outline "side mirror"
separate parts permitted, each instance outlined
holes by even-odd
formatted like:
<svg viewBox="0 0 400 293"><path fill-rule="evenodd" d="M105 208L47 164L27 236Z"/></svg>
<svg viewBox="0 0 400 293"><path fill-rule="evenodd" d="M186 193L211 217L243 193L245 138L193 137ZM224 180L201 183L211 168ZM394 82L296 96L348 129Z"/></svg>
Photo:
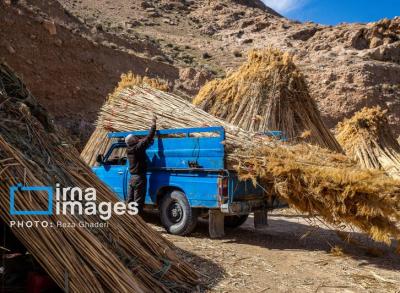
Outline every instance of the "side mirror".
<svg viewBox="0 0 400 293"><path fill-rule="evenodd" d="M103 164L104 158L102 154L98 154L100 155L97 155L96 160L97 163L102 164Z"/></svg>

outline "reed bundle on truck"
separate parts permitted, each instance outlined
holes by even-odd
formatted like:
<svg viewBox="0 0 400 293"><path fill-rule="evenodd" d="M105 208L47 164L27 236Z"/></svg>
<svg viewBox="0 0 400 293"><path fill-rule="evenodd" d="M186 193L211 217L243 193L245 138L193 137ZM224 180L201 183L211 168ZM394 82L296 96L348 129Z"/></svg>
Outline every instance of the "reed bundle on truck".
<svg viewBox="0 0 400 293"><path fill-rule="evenodd" d="M291 55L275 49L249 51L248 60L243 65L223 79L217 79L208 83L201 88L193 103L213 115L227 121L244 129L256 132L263 132L273 130L281 130L290 141L302 141L328 148L334 151L342 152L341 147L322 121L317 105L310 95L304 76L296 66Z"/></svg>
<svg viewBox="0 0 400 293"><path fill-rule="evenodd" d="M292 146L281 143L242 129L215 117L177 96L144 86L134 86L120 91L105 103L100 112L97 131L127 131L139 129L147 129L151 123L153 113L159 117L158 128L170 128L216 126L225 126L226 138L227 168L238 172L242 178L251 178L256 184L260 184L267 190L272 191L288 201L292 207L310 214L320 216L328 222L336 225L343 224L356 227L378 241L389 243L391 237L396 239L400 238L400 230L395 226L399 216L400 182L389 178L379 171L360 170L354 161L342 154L306 144ZM98 146L110 143L107 139L98 141L99 135L95 132L87 144L82 156L88 164L94 164L93 157L97 154Z"/></svg>
<svg viewBox="0 0 400 293"><path fill-rule="evenodd" d="M45 110L41 107L15 74L5 65L0 65L0 204L2 208L0 216L6 224L12 221L35 221L52 223L46 228L41 226L25 227L12 227L11 230L59 286L64 289L68 288L72 292L155 292L184 291L191 292L197 284L197 276L190 266L178 258L173 245L149 227L138 217L126 214L122 215L113 214L107 222L98 214L62 214L54 213L48 216L26 215L12 216L8 208L10 204L9 187L20 183L26 186L54 186L58 183L62 187L95 188L97 197L96 202L116 203L115 195L102 183L97 178L80 158L77 152L66 140L59 136L59 132L52 124ZM40 191L21 194L15 202L18 210L46 210L48 206L48 193ZM57 223L65 223L75 228L65 228L57 227ZM103 227L89 224L101 223Z"/></svg>
<svg viewBox="0 0 400 293"><path fill-rule="evenodd" d="M137 86L141 86L146 85L152 88L162 91L166 92L170 90L170 89L167 83L159 79L154 78L150 78L145 76L136 75L131 72L121 75L121 79L118 84L113 93L110 94L107 99L108 101L117 100L118 98L118 94L126 88ZM87 143L81 155L87 163L91 166L95 164L97 155L102 154L109 149L109 147L112 142L111 140L107 139L107 135L108 131L100 123L96 123L98 124L89 141L94 141L96 145L92 145L89 143Z"/></svg>
<svg viewBox="0 0 400 293"><path fill-rule="evenodd" d="M315 146L299 144L288 148L265 146L256 147L251 150L239 150L232 155L233 167L243 179L251 179L273 190L291 206L298 210L323 219L328 223L338 227L343 223L351 227L355 227L369 235L372 239L390 245L393 239L400 240L400 231L398 225L400 218L400 181L392 179L381 172L357 168L353 161L342 155L336 154ZM400 253L398 245L396 250Z"/></svg>
<svg viewBox="0 0 400 293"><path fill-rule="evenodd" d="M359 162L360 166L370 169L379 169L384 171L390 176L400 179L400 144L395 138L391 130L386 116L387 112L378 106L371 108L364 108L355 114L350 119L346 119L337 125L337 139L347 154Z"/></svg>

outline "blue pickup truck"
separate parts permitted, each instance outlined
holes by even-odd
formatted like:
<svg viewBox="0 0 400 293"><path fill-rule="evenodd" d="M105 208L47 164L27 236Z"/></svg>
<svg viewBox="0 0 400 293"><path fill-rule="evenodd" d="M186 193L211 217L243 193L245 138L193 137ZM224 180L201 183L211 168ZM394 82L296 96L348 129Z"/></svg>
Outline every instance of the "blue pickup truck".
<svg viewBox="0 0 400 293"><path fill-rule="evenodd" d="M223 127L206 127L202 128L169 129L157 131L153 144L146 150L148 161L146 208L151 207L158 209L162 224L169 233L179 235L189 234L196 226L199 217L208 218L210 237L220 237L224 235L224 227L237 227L244 223L250 213L254 212L256 226L266 225L266 214L268 206L264 190L260 187L256 187L249 181L239 181L236 172L225 169L225 150L224 146L225 132ZM133 131L131 132L112 132L107 135L112 141L109 148L104 155L97 155L97 166L92 168L96 175L112 189L120 200L127 200L130 175L128 169L128 163L124 138L128 135L143 136L147 135L148 131Z"/></svg>

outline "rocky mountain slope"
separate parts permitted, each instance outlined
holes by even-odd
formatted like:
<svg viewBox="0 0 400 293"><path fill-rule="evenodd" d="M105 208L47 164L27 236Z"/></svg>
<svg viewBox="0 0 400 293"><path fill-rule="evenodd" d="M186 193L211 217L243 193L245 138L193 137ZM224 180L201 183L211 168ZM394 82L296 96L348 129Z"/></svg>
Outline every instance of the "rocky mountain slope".
<svg viewBox="0 0 400 293"><path fill-rule="evenodd" d="M154 55L161 54L160 49L153 45L151 41L138 39L129 43L118 37L105 33L95 33L68 12L56 1L38 1L21 2L16 4L0 1L0 60L8 64L22 76L28 87L39 100L49 110L57 124L64 127L81 146L90 135L99 109L107 96L113 89L119 80L121 74L130 70L137 74L162 78L177 86L181 83L180 78L180 68L174 65L150 59L137 51L141 51Z"/></svg>
<svg viewBox="0 0 400 293"><path fill-rule="evenodd" d="M18 5L33 5L32 18L44 13L46 18L58 23L74 37L66 37L61 46L53 48L60 58L68 59L74 64L56 63L69 69L61 76L51 73L56 70L46 63L47 71L35 62L31 65L17 67L30 79L29 68L39 68L41 77L47 74L56 84L68 81L66 87L79 87L80 91L70 97L72 91L57 95L57 102L46 92L47 97L42 97L56 114L63 115L59 110L64 109L67 104L77 108L83 120L89 123L93 121L96 110L117 79L120 72L131 69L135 72L161 77L169 81L177 91L193 96L207 79L224 75L243 61L249 48L272 46L291 52L307 77L313 96L317 101L327 125L333 128L339 121L365 106L379 105L389 111L391 125L396 135L400 135L400 18L367 24L343 24L336 26L324 26L312 23L301 23L284 18L258 0L156 0L150 1L112 0L63 0L55 1L33 0ZM74 45L69 42L79 37L87 43L87 47L72 52ZM20 54L18 47L14 55L3 45L0 52L8 62L11 57ZM88 62L82 67L77 62L84 58L92 60L91 71L85 74ZM37 57L42 62L46 62L45 43L42 51L38 50ZM13 37L8 30L0 29L3 40ZM22 20L28 16L12 12ZM85 116L86 108L90 109L90 119ZM22 41L15 40L13 45L17 47ZM27 36L28 44L36 42ZM41 87L35 95L41 96Z"/></svg>

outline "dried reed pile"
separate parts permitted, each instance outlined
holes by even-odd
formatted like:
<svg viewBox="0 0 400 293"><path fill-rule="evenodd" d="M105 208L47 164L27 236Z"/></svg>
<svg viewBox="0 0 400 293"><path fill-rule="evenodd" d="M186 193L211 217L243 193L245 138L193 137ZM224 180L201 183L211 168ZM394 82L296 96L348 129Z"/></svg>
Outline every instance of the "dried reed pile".
<svg viewBox="0 0 400 293"><path fill-rule="evenodd" d="M111 96L116 94L125 88L137 85L139 86L143 85L147 85L160 90L166 92L170 91L170 88L166 81L160 79L154 78L150 78L146 76L143 76L137 75L129 71L128 73L124 74L121 75L121 79L117 86L114 90L113 94L111 94L109 98L113 98Z"/></svg>
<svg viewBox="0 0 400 293"><path fill-rule="evenodd" d="M179 97L145 86L134 86L121 91L116 98L108 100L101 110L97 125L103 131L126 131L138 129L147 129L154 113L159 117L159 128L170 128L212 126L220 125L225 127L226 135L227 168L236 170L243 179L250 178L256 183L286 199L293 207L314 216L320 216L328 222L336 225L345 224L356 227L378 241L389 243L389 237L400 238L400 232L395 223L399 218L400 196L400 182L389 178L379 171L360 170L354 162L346 156L315 146L304 144L289 146L241 129L215 117ZM95 132L85 149L88 154L97 152L98 146L109 142L99 141ZM83 155L83 159L90 164L94 163L91 159L94 155Z"/></svg>
<svg viewBox="0 0 400 293"><path fill-rule="evenodd" d="M118 98L119 93L125 89L130 87L137 86L142 86L146 85L152 88L162 91L166 92L170 91L170 88L166 82L160 79L150 78L146 76L142 77L143 76L136 75L131 72L121 75L121 79L116 87L113 92L108 96L107 101L111 101ZM108 131L101 126L97 126L95 130L90 139L90 141L94 141L99 145L95 146L97 150L87 147L91 144L86 144L86 146L82 152L82 156L89 165L91 166L95 165L97 154L104 154L109 147L112 141L107 139L107 135Z"/></svg>
<svg viewBox="0 0 400 293"><path fill-rule="evenodd" d="M179 260L174 251L175 247L150 228L138 217L128 215L114 216L108 221L108 226L103 228L80 226L79 223L106 223L97 215L83 215L19 216L11 216L6 208L1 210L0 217L7 223L12 220L49 222L56 226L57 222L69 223L76 228L37 227L27 228L15 227L11 230L26 247L61 288L75 292L147 292L192 291L197 282L196 273L184 262ZM115 202L115 196L107 187L98 180L85 163L79 159L79 154L62 139L49 121L48 116L21 82L6 65L0 65L0 178L1 182L0 193L0 205L8 208L10 203L9 187L21 183L28 186L55 186L57 182L63 187L71 186L83 189L94 187L97 191L97 202ZM24 199L18 201L18 210L46 210L48 205L48 197L46 192L36 192L25 195Z"/></svg>
<svg viewBox="0 0 400 293"><path fill-rule="evenodd" d="M255 137L256 135L245 131L236 126L231 125L213 116L194 106L190 103L175 95L158 90L146 85L126 87L123 91L118 91L110 96L100 111L95 130L81 154L82 159L90 166L96 165L96 158L98 154L103 154L112 142L107 136L108 131L119 131L146 130L151 125L154 112L159 118L157 123L159 128L168 128L191 127L213 125L223 125L227 131L226 135L229 143L227 145L231 150L244 145L249 142L250 137Z"/></svg>
<svg viewBox="0 0 400 293"><path fill-rule="evenodd" d="M270 130L281 130L290 141L302 141L328 148L334 151L342 152L341 147L322 121L317 105L310 95L304 76L296 66L291 55L274 49L254 50L249 53L247 62L242 65L239 69L223 79L216 79L204 85L192 103L215 116L223 119L246 130L257 132L264 132Z"/></svg>
<svg viewBox="0 0 400 293"><path fill-rule="evenodd" d="M372 239L390 245L392 238L400 240L400 231L398 224L400 217L400 181L392 179L379 171L359 169L352 160L345 156L315 146L299 144L294 146L284 147L258 146L251 150L239 150L231 155L232 164L242 179L252 179L268 189L273 191L299 211L308 213L312 216L320 217L327 222L339 228L345 228L344 224L351 228L354 227L368 234Z"/></svg>
<svg viewBox="0 0 400 293"><path fill-rule="evenodd" d="M382 110L379 106L372 108L364 108L358 112L350 119L346 119L337 125L337 134L336 136L346 153L348 155L358 161L361 166L370 169L379 169L383 170L390 176L400 179L400 145L396 140L390 128L386 115L387 110Z"/></svg>

